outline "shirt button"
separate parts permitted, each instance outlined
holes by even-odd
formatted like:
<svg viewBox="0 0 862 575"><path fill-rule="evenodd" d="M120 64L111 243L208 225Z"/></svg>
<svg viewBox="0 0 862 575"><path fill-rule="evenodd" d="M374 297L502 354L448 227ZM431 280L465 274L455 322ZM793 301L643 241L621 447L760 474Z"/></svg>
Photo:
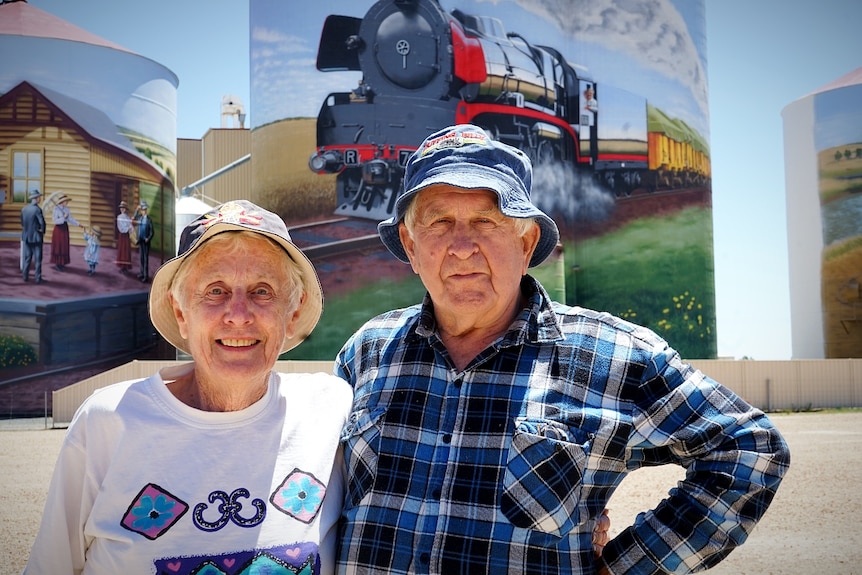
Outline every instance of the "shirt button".
<svg viewBox="0 0 862 575"><path fill-rule="evenodd" d="M451 434L444 434L442 438L442 441L447 444L449 444L450 443L452 438Z"/></svg>
<svg viewBox="0 0 862 575"><path fill-rule="evenodd" d="M430 561L430 555L427 553L422 553L419 558L421 563L427 565Z"/></svg>
<svg viewBox="0 0 862 575"><path fill-rule="evenodd" d="M441 497L441 490L439 489L435 489L432 493L432 497L437 500L439 500Z"/></svg>
<svg viewBox="0 0 862 575"><path fill-rule="evenodd" d="M454 385L456 388L460 388L462 385L462 379L459 378L454 381Z"/></svg>

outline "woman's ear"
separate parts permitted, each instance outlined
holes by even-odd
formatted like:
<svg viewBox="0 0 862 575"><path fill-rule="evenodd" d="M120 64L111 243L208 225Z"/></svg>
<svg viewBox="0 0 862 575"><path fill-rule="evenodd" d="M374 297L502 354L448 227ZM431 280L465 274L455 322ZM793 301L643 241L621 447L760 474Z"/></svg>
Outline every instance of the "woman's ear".
<svg viewBox="0 0 862 575"><path fill-rule="evenodd" d="M300 315L300 312L306 300L306 294L307 293L303 292L299 303L288 322L285 331L285 335L286 339L290 339L295 336L296 330L296 324Z"/></svg>
<svg viewBox="0 0 862 575"><path fill-rule="evenodd" d="M180 336L184 339L188 339L188 334L187 325L185 321L183 312L177 300L171 291L167 295L174 314Z"/></svg>

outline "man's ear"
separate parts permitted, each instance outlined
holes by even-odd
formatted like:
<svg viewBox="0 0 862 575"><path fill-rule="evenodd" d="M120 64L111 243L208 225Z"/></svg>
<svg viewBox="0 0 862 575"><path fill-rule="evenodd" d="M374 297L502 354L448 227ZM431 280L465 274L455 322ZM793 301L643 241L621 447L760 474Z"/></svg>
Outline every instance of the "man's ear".
<svg viewBox="0 0 862 575"><path fill-rule="evenodd" d="M541 232L540 226L534 222L534 225L526 232L522 238L524 253L525 257L522 271L522 275L526 274L529 267L529 263L538 244L540 238Z"/></svg>
<svg viewBox="0 0 862 575"><path fill-rule="evenodd" d="M415 244L405 224L401 222L398 227L399 237L415 274L418 273L415 264Z"/></svg>

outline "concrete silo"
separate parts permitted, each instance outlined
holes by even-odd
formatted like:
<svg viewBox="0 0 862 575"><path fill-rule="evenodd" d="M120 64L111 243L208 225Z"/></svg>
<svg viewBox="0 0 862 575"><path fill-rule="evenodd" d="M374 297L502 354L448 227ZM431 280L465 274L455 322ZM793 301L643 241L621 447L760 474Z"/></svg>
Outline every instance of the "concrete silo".
<svg viewBox="0 0 862 575"><path fill-rule="evenodd" d="M177 76L165 66L87 31L23 1L0 3L0 54L15 54L0 67L0 146L11 153L0 156L0 240L16 240L20 231L18 215L29 191L37 188L47 197L43 207L50 215L52 194L64 193L72 198L75 218L108 231L108 247L117 245L114 221L120 200L131 205L130 215L141 201L146 201L157 224L157 252L164 256L173 255L174 185L176 170ZM72 243L84 241L75 233ZM46 243L53 234L49 224Z"/></svg>
<svg viewBox="0 0 862 575"><path fill-rule="evenodd" d="M862 99L862 67L783 108L784 139L793 359L803 359L862 357L862 109L857 105Z"/></svg>

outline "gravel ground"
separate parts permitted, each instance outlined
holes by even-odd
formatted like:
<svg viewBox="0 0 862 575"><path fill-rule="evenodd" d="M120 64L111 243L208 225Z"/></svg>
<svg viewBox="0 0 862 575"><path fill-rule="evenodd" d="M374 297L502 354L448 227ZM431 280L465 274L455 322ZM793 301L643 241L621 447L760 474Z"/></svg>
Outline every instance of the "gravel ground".
<svg viewBox="0 0 862 575"><path fill-rule="evenodd" d="M791 468L771 507L746 544L735 551L710 573L718 575L834 575L862 574L862 500L859 495L862 460L862 410L824 413L775 414L771 416L791 446ZM64 434L62 429L45 429L45 419L0 421L0 490L3 494L3 503L0 507L0 549L5 550L5 561L0 562L0 573L11 575L21 573L37 528L53 466ZM639 511L652 507L682 475L675 467L638 470L627 478L611 501L612 535L631 522Z"/></svg>

